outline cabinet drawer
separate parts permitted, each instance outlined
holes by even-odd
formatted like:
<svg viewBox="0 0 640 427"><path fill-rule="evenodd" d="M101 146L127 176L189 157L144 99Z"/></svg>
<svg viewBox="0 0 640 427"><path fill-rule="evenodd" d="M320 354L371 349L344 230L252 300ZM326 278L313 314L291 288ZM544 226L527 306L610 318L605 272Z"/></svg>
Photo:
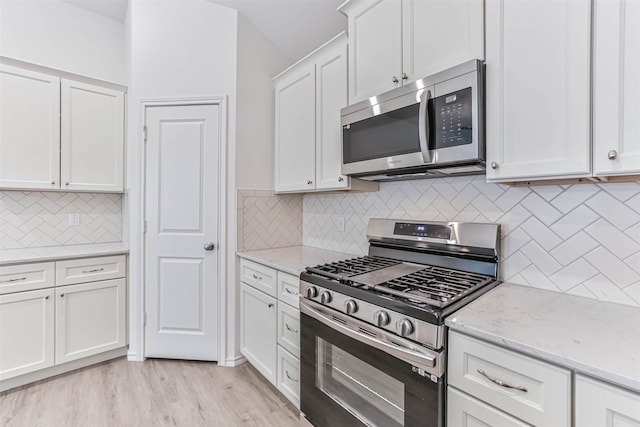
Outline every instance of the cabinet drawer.
<svg viewBox="0 0 640 427"><path fill-rule="evenodd" d="M532 425L539 426L570 426L571 380L570 371L451 331L449 337L448 369L449 384Z"/></svg>
<svg viewBox="0 0 640 427"><path fill-rule="evenodd" d="M290 305L296 308L299 308L299 296L298 292L299 288L299 277L286 273L278 271L277 276L278 295L278 299L285 302Z"/></svg>
<svg viewBox="0 0 640 427"><path fill-rule="evenodd" d="M299 357L300 349L300 318L299 311L279 301L278 306L278 343L297 357Z"/></svg>
<svg viewBox="0 0 640 427"><path fill-rule="evenodd" d="M300 407L300 385L299 381L300 377L300 364L299 359L280 346L278 346L277 353L278 360L277 389L286 397L298 408Z"/></svg>
<svg viewBox="0 0 640 427"><path fill-rule="evenodd" d="M254 262L245 259L241 259L240 267L241 271L240 276L242 282L246 283L263 292L264 292L273 297L277 297L276 274L276 270Z"/></svg>
<svg viewBox="0 0 640 427"><path fill-rule="evenodd" d="M4 294L45 288L54 286L55 282L55 264L52 262L37 263L0 267L0 294Z"/></svg>
<svg viewBox="0 0 640 427"><path fill-rule="evenodd" d="M122 278L126 276L126 255L113 256L77 259L56 262L56 285L60 286L90 282L118 278Z"/></svg>
<svg viewBox="0 0 640 427"><path fill-rule="evenodd" d="M447 388L447 421L450 426L477 426L481 425L490 426L513 427L527 427L528 425L482 402L451 387Z"/></svg>

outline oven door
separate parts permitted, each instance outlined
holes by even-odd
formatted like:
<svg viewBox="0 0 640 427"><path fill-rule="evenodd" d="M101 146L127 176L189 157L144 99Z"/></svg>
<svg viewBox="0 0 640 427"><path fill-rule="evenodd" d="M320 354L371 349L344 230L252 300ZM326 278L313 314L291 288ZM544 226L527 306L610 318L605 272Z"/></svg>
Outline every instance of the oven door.
<svg viewBox="0 0 640 427"><path fill-rule="evenodd" d="M444 426L444 400L445 384L443 370L444 355L414 344L399 337L381 339L381 335L392 335L308 300L301 300L301 377L301 411L315 427L336 426L382 426L387 427Z"/></svg>

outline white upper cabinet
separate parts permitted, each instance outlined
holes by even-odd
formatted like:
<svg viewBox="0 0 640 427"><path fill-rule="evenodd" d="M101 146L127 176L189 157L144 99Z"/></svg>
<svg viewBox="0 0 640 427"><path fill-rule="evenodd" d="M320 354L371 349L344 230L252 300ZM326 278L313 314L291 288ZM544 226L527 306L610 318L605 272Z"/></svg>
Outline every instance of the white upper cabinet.
<svg viewBox="0 0 640 427"><path fill-rule="evenodd" d="M387 91L402 84L402 54L401 50L402 42L401 35L402 9L400 0L368 1L352 1L342 6L341 11L348 15L349 49L349 103L352 104Z"/></svg>
<svg viewBox="0 0 640 427"><path fill-rule="evenodd" d="M355 103L471 59L484 59L483 0L351 0L338 9L347 15L349 34L349 104Z"/></svg>
<svg viewBox="0 0 640 427"><path fill-rule="evenodd" d="M347 105L347 43L346 34L342 33L275 78L275 191L280 193L331 190L353 190L370 191L378 189L378 184L350 178L341 174L341 139L340 110Z"/></svg>
<svg viewBox="0 0 640 427"><path fill-rule="evenodd" d="M59 77L0 64L0 188L43 189L59 188L60 147L60 81Z"/></svg>
<svg viewBox="0 0 640 427"><path fill-rule="evenodd" d="M276 84L275 103L276 103L275 122L275 187L276 191L292 191L310 189L314 189L315 173L315 111L316 106L315 97L315 64L311 63L295 69Z"/></svg>
<svg viewBox="0 0 640 427"><path fill-rule="evenodd" d="M61 188L71 190L112 191L123 191L124 141L124 96L122 92L68 80L62 80L61 171Z"/></svg>
<svg viewBox="0 0 640 427"><path fill-rule="evenodd" d="M640 2L620 0L594 0L594 11L593 94L593 157L594 175L598 176L631 174L637 176L640 172Z"/></svg>
<svg viewBox="0 0 640 427"><path fill-rule="evenodd" d="M55 76L16 67L0 64L0 188L14 189L73 190L102 192L122 192L124 187L124 92L90 84L65 79Z"/></svg>
<svg viewBox="0 0 640 427"><path fill-rule="evenodd" d="M487 178L491 181L585 177L591 175L590 120L590 38L591 4L590 0L535 1L490 0L486 2L486 101Z"/></svg>
<svg viewBox="0 0 640 427"><path fill-rule="evenodd" d="M316 189L338 189L347 187L348 178L341 174L341 139L340 110L347 105L347 43L341 43L331 48L321 52L316 59Z"/></svg>
<svg viewBox="0 0 640 427"><path fill-rule="evenodd" d="M467 61L473 59L484 60L484 9L482 0L402 0L402 71L407 77L406 81L411 82Z"/></svg>

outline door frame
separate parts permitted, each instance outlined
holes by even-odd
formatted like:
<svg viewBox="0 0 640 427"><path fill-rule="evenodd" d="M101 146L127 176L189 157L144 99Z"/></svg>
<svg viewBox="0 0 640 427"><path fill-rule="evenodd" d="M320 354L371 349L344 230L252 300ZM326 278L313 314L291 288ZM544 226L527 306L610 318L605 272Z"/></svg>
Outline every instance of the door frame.
<svg viewBox="0 0 640 427"><path fill-rule="evenodd" d="M146 136L143 128L147 122L147 107L217 105L219 109L219 125L218 168L219 173L218 194L218 241L216 245L218 249L218 303L217 310L218 332L217 336L218 360L218 365L226 367L226 337L227 316L226 309L227 289L226 291L227 263L229 256L229 243L227 239L227 218L228 204L234 201L228 188L229 183L235 185L235 179L228 179L228 172L235 174L235 168L227 169L229 148L227 96L212 96L210 97L188 97L145 99L141 99L140 129L142 133L140 164L141 186L140 196L141 214L139 220L141 256L138 265L141 280L137 299L139 303L137 309L132 306L132 311L137 311L138 316L130 316L131 319L136 317L140 320L137 325L139 341L136 345L140 352L132 358L139 361L145 360L145 347L146 339L145 335L146 291L146 238L144 226L147 217L146 212L146 196L147 192L146 171L147 152L146 147Z"/></svg>

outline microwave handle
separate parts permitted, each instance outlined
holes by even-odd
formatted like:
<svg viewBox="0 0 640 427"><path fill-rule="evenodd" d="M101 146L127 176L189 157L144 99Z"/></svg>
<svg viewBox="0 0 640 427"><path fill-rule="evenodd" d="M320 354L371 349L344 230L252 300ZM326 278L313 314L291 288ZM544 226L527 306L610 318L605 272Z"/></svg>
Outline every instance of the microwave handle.
<svg viewBox="0 0 640 427"><path fill-rule="evenodd" d="M429 149L429 132L430 123L428 115L428 102L432 97L430 89L425 89L421 96L419 112L419 138L421 151L424 163L431 163L432 161Z"/></svg>

